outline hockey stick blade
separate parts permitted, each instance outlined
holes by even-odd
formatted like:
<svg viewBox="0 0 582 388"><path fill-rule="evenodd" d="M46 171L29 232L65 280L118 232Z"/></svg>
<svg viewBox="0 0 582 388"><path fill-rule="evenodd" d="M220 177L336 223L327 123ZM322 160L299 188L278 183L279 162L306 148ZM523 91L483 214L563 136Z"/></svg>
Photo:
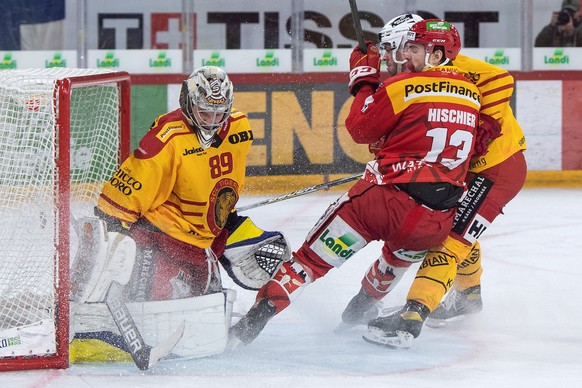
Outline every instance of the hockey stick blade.
<svg viewBox="0 0 582 388"><path fill-rule="evenodd" d="M347 177L342 178L332 181L312 186L305 188L276 197L252 204L247 205L236 208L236 210L240 212L256 208L262 206L274 203L308 194L316 191L323 190L345 183L353 181L359 179L364 175L362 173L358 173Z"/></svg>
<svg viewBox="0 0 582 388"><path fill-rule="evenodd" d="M105 302L117 326L124 341L127 346L136 366L141 370L146 370L153 367L159 360L169 355L171 351L182 337L185 326L184 322L165 340L155 347L146 345L126 305L121 301L121 297L123 286L114 280L110 286Z"/></svg>
<svg viewBox="0 0 582 388"><path fill-rule="evenodd" d="M365 54L367 53L367 48L364 37L359 16L359 12L357 6L356 0L349 0L349 3L352 16L353 24L360 51Z"/></svg>

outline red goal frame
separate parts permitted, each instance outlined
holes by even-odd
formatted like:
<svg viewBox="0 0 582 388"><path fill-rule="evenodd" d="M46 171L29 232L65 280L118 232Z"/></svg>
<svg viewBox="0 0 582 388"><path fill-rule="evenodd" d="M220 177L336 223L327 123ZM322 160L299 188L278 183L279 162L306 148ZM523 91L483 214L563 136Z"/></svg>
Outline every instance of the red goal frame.
<svg viewBox="0 0 582 388"><path fill-rule="evenodd" d="M120 93L119 116L120 132L118 158L119 163L129 156L130 148L130 130L131 78L127 72L114 72L101 74L65 77L56 81L53 96L54 102L55 126L54 131L58 138L58 149L55 156L56 162L56 170L54 194L57 214L55 218L56 222L55 231L55 254L54 258L55 272L54 282L56 293L56 353L48 356L19 356L0 359L0 371L25 370L51 368L69 368L69 308L70 225L71 171L70 138L71 116L70 106L72 90L78 87L117 83Z"/></svg>

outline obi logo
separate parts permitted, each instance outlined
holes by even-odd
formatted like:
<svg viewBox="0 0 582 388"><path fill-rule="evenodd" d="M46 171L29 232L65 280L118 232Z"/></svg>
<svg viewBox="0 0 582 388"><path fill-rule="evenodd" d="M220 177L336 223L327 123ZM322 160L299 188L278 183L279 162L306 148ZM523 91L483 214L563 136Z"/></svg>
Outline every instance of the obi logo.
<svg viewBox="0 0 582 388"><path fill-rule="evenodd" d="M153 68L157 68L170 67L172 66L170 58L167 58L167 55L165 51L161 51L158 55L156 59L150 59L149 62L149 67Z"/></svg>
<svg viewBox="0 0 582 388"><path fill-rule="evenodd" d="M357 238L349 233L345 233L345 234L337 238L332 237L328 237L330 230L326 229L323 234L318 239L323 242L327 247L330 250L336 255L345 260L349 258L354 255L355 251L348 248L357 242Z"/></svg>
<svg viewBox="0 0 582 388"><path fill-rule="evenodd" d="M17 61L12 59L12 54L10 53L6 53L3 58L3 59L0 63L0 69L16 69L17 67Z"/></svg>
<svg viewBox="0 0 582 388"><path fill-rule="evenodd" d="M332 56L332 52L330 51L325 51L322 56L321 58L313 58L313 65L316 66L321 66L325 67L330 66L337 66L338 64L337 57Z"/></svg>
<svg viewBox="0 0 582 388"><path fill-rule="evenodd" d="M220 57L220 51L216 51L211 53L211 55L210 59L204 60L206 59L202 59L202 66L209 66L224 67L225 65L225 59Z"/></svg>
<svg viewBox="0 0 582 388"><path fill-rule="evenodd" d="M50 61L48 60L45 61L45 68L67 67L67 63L66 60L62 58L62 53L60 52L55 52L52 59Z"/></svg>
<svg viewBox="0 0 582 388"><path fill-rule="evenodd" d="M569 64L569 57L568 55L564 55L564 50L562 49L556 49L554 52L553 56L544 56L544 63L547 64L557 64L555 65L564 64Z"/></svg>
<svg viewBox="0 0 582 388"><path fill-rule="evenodd" d="M265 56L266 57L260 58L256 58L256 66L259 67L278 67L279 65L279 58L278 58L274 56L274 52L270 51L268 51Z"/></svg>
<svg viewBox="0 0 582 388"><path fill-rule="evenodd" d="M504 50L500 49L495 51L493 57L485 57L484 60L489 63L495 65L508 65L509 63L509 56L505 56L504 54Z"/></svg>
<svg viewBox="0 0 582 388"><path fill-rule="evenodd" d="M115 58L115 56L114 52L107 52L105 57L103 60L97 59L97 67L100 68L115 68L120 66L120 64L119 59Z"/></svg>

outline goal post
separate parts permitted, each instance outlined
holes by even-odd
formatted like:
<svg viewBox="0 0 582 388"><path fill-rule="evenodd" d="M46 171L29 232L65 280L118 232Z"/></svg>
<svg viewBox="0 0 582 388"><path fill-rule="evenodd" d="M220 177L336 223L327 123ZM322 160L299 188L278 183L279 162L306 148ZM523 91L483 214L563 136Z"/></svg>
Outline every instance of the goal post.
<svg viewBox="0 0 582 388"><path fill-rule="evenodd" d="M130 147L130 77L128 73L88 69L55 68L0 71L0 371L13 370L68 367L69 321L69 274L71 258L75 254L77 238L72 226L71 214L76 218L91 215L102 186L129 153Z"/></svg>

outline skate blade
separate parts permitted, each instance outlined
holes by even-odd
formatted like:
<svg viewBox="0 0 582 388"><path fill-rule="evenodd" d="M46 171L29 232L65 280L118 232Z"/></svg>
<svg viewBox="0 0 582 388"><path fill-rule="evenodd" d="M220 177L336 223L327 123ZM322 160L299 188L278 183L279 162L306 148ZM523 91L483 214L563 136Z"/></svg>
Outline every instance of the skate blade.
<svg viewBox="0 0 582 388"><path fill-rule="evenodd" d="M414 338L412 334L407 332L401 331L395 331L396 336L389 337L380 329L373 327L368 327L368 331L362 336L365 341L376 345L381 346L387 347L393 349L409 349L412 344Z"/></svg>
<svg viewBox="0 0 582 388"><path fill-rule="evenodd" d="M460 315L458 316L457 316L445 319L439 319L431 318L430 316L426 318L425 324L426 326L437 329L444 328L450 325L450 324L460 322L466 320L467 316L468 315Z"/></svg>

